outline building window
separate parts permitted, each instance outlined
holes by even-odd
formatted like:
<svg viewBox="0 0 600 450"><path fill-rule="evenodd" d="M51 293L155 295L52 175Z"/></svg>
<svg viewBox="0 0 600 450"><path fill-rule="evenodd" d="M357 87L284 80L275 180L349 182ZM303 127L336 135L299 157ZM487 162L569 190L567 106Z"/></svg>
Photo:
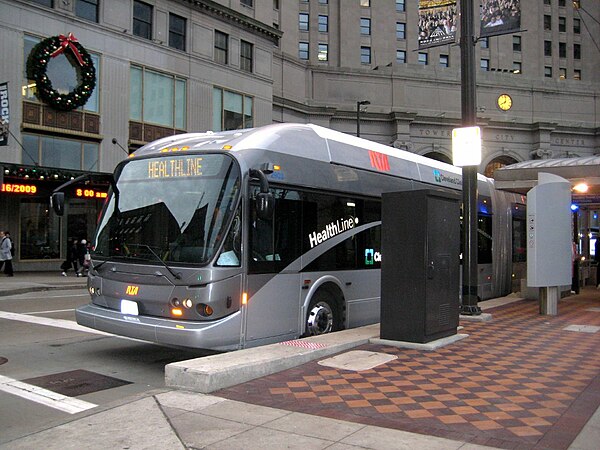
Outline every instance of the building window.
<svg viewBox="0 0 600 450"><path fill-rule="evenodd" d="M573 72L573 78L576 80L581 80L581 70L575 69Z"/></svg>
<svg viewBox="0 0 600 450"><path fill-rule="evenodd" d="M565 5L566 1L564 0L558 0L558 3L559 7L565 7Z"/></svg>
<svg viewBox="0 0 600 450"><path fill-rule="evenodd" d="M371 47L363 46L361 46L361 64L371 64Z"/></svg>
<svg viewBox="0 0 600 450"><path fill-rule="evenodd" d="M487 37L483 37L485 38L480 38L480 48L485 49L489 48L489 38Z"/></svg>
<svg viewBox="0 0 600 450"><path fill-rule="evenodd" d="M559 68L559 79L563 80L566 79L566 68Z"/></svg>
<svg viewBox="0 0 600 450"><path fill-rule="evenodd" d="M573 58L578 60L581 59L581 45L579 44L574 44L573 47Z"/></svg>
<svg viewBox="0 0 600 450"><path fill-rule="evenodd" d="M581 32L581 23L580 19L574 18L573 21L573 33L576 34L580 34Z"/></svg>
<svg viewBox="0 0 600 450"><path fill-rule="evenodd" d="M360 6L363 7L370 7L370 0L360 0Z"/></svg>
<svg viewBox="0 0 600 450"><path fill-rule="evenodd" d="M428 63L428 54L426 53L419 52L418 55L418 63L423 65L427 65Z"/></svg>
<svg viewBox="0 0 600 450"><path fill-rule="evenodd" d="M280 8L280 4L279 0L273 0L273 9L278 11Z"/></svg>
<svg viewBox="0 0 600 450"><path fill-rule="evenodd" d="M179 129L186 129L186 80L141 67L131 66L130 71L130 120L149 123Z"/></svg>
<svg viewBox="0 0 600 450"><path fill-rule="evenodd" d="M552 72L552 67L546 66L544 68L544 77L551 78L552 78L553 73Z"/></svg>
<svg viewBox="0 0 600 450"><path fill-rule="evenodd" d="M328 31L328 16L326 15L319 15L318 18L318 31L320 32L327 33Z"/></svg>
<svg viewBox="0 0 600 450"><path fill-rule="evenodd" d="M246 6L252 8L253 6L253 0L240 0L240 4L244 6Z"/></svg>
<svg viewBox="0 0 600 450"><path fill-rule="evenodd" d="M551 24L551 16L549 15L544 15L544 30L549 31L552 29Z"/></svg>
<svg viewBox="0 0 600 450"><path fill-rule="evenodd" d="M328 44L319 44L318 47L318 56L317 56L319 61L328 61Z"/></svg>
<svg viewBox="0 0 600 450"><path fill-rule="evenodd" d="M564 17L559 17L559 32L566 32L566 18Z"/></svg>
<svg viewBox="0 0 600 450"><path fill-rule="evenodd" d="M152 6L137 0L134 0L133 9L133 35L148 39L152 39L153 10Z"/></svg>
<svg viewBox="0 0 600 450"><path fill-rule="evenodd" d="M215 30L214 40L215 38L214 47L214 55L216 63L224 64L228 64L228 38L229 36L225 33Z"/></svg>
<svg viewBox="0 0 600 450"><path fill-rule="evenodd" d="M319 3L322 4L328 4L328 0L319 0Z"/></svg>
<svg viewBox="0 0 600 450"><path fill-rule="evenodd" d="M299 59L304 60L308 60L309 58L309 46L308 42L299 42Z"/></svg>
<svg viewBox="0 0 600 450"><path fill-rule="evenodd" d="M551 0L544 0L544 4L547 5L551 5Z"/></svg>
<svg viewBox="0 0 600 450"><path fill-rule="evenodd" d="M402 50L396 50L396 62L399 63L403 64L406 63L406 51Z"/></svg>
<svg viewBox="0 0 600 450"><path fill-rule="evenodd" d="M449 56L447 55L441 54L440 57L440 65L443 67L449 67Z"/></svg>
<svg viewBox="0 0 600 450"><path fill-rule="evenodd" d="M544 55L547 56L552 56L552 42L550 41L544 41Z"/></svg>
<svg viewBox="0 0 600 450"><path fill-rule="evenodd" d="M29 199L22 199L19 206L20 226L20 242L19 249L21 261L26 260L57 259L60 258L60 232L61 224L60 217L49 210L47 199L42 199L33 198Z"/></svg>
<svg viewBox="0 0 600 450"><path fill-rule="evenodd" d="M399 39L404 39L406 38L405 33L406 25L405 23L397 22L396 25L396 38Z"/></svg>
<svg viewBox="0 0 600 450"><path fill-rule="evenodd" d="M489 59L480 59L480 66L481 70L485 71L489 71Z"/></svg>
<svg viewBox="0 0 600 450"><path fill-rule="evenodd" d="M75 12L76 16L94 22L98 23L98 0L77 0L75 4Z"/></svg>
<svg viewBox="0 0 600 450"><path fill-rule="evenodd" d="M566 43L562 42L559 42L559 57L562 58L566 58Z"/></svg>
<svg viewBox="0 0 600 450"><path fill-rule="evenodd" d="M367 18L361 18L360 21L360 31L361 35L370 35L371 33L371 19Z"/></svg>
<svg viewBox="0 0 600 450"><path fill-rule="evenodd" d="M33 2L50 8L53 8L53 0L33 0Z"/></svg>
<svg viewBox="0 0 600 450"><path fill-rule="evenodd" d="M305 13L300 13L299 16L299 30L302 31L308 31L309 29L309 14Z"/></svg>
<svg viewBox="0 0 600 450"><path fill-rule="evenodd" d="M405 0L396 0L396 11L400 12L404 12L405 10Z"/></svg>
<svg viewBox="0 0 600 450"><path fill-rule="evenodd" d="M522 63L520 62L515 62L517 61L513 62L513 73L516 74L521 74L522 72Z"/></svg>
<svg viewBox="0 0 600 450"><path fill-rule="evenodd" d="M99 171L98 163L99 147L97 143L73 140L49 136L45 136L22 133L23 146L28 159L23 158L25 163L48 167L89 171ZM35 161L29 162L30 159Z"/></svg>
<svg viewBox="0 0 600 450"><path fill-rule="evenodd" d="M521 36L513 36L513 51L516 52L521 52Z"/></svg>
<svg viewBox="0 0 600 450"><path fill-rule="evenodd" d="M222 131L247 128L251 128L254 126L253 117L253 98L237 93L218 88L213 88L213 131Z"/></svg>
<svg viewBox="0 0 600 450"><path fill-rule="evenodd" d="M51 59L47 66L47 75L52 82L53 88L61 92L70 92L79 84L77 78L77 73L71 62L63 53ZM23 81L22 95L27 101L40 102L35 95L36 90L35 81L27 79L26 69L23 73ZM85 111L99 113L99 92L100 88L98 82L87 102L81 109ZM29 36L24 36L24 58L23 67L25 68L29 54L40 41L40 39ZM90 54L96 73L96 79L100 80L100 59L98 55L91 53Z"/></svg>
<svg viewBox="0 0 600 450"><path fill-rule="evenodd" d="M241 70L248 72L253 72L253 44L245 41L241 40L240 57L240 66Z"/></svg>
<svg viewBox="0 0 600 450"><path fill-rule="evenodd" d="M169 13L169 47L184 51L186 50L186 19L182 17Z"/></svg>

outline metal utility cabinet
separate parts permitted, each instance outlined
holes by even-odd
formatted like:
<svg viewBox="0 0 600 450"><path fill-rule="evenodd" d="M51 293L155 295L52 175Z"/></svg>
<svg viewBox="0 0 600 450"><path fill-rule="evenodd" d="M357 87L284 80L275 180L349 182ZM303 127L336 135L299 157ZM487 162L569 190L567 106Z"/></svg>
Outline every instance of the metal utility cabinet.
<svg viewBox="0 0 600 450"><path fill-rule="evenodd" d="M383 194L382 215L381 319L380 339L424 343L456 334L459 318L459 254L460 248L459 205L460 195L452 191L430 190L418 190Z"/></svg>

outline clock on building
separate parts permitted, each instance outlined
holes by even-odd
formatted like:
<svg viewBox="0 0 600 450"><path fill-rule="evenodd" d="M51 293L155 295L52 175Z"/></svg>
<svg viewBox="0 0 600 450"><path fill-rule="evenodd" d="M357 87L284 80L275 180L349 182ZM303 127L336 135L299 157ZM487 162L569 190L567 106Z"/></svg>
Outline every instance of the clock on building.
<svg viewBox="0 0 600 450"><path fill-rule="evenodd" d="M504 111L508 111L512 106L512 98L507 94L500 94L497 100L497 104L500 109Z"/></svg>

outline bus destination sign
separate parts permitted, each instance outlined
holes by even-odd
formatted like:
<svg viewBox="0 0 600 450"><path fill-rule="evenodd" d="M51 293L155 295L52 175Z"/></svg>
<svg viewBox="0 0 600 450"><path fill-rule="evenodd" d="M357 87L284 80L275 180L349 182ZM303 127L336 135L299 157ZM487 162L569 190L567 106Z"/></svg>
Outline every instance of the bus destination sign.
<svg viewBox="0 0 600 450"><path fill-rule="evenodd" d="M148 179L167 178L171 178L194 177L203 175L203 157L185 157L187 158L157 159L148 160Z"/></svg>

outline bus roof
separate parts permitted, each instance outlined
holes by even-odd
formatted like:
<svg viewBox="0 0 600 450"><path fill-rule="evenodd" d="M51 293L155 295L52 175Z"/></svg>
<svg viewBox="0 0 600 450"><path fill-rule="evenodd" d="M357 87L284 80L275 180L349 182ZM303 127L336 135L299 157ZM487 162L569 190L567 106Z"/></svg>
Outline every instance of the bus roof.
<svg viewBox="0 0 600 450"><path fill-rule="evenodd" d="M135 151L130 157L147 156L155 154L185 151L215 150L245 153L249 150L262 150L288 154L350 167L414 179L455 189L460 189L462 184L462 173L460 168L419 155L333 130L313 124L279 123L256 128L218 132L188 133L166 137L150 143ZM491 181L479 173L477 178L485 183Z"/></svg>

